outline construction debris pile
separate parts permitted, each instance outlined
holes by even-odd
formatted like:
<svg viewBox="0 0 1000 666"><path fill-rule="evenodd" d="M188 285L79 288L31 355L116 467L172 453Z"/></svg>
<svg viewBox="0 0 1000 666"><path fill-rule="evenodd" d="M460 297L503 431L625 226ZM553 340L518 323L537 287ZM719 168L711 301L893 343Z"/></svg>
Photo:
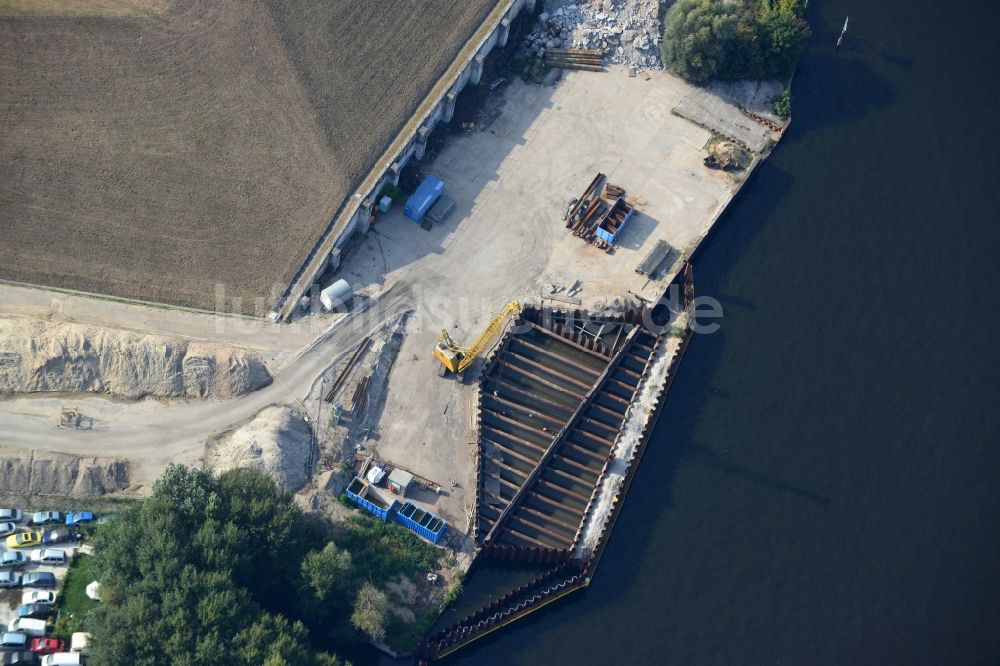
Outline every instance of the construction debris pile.
<svg viewBox="0 0 1000 666"><path fill-rule="evenodd" d="M604 173L598 173L581 197L570 201L564 218L565 226L573 231L574 235L608 252L612 252L619 235L636 212L634 207L626 201L624 188L608 183Z"/></svg>
<svg viewBox="0 0 1000 666"><path fill-rule="evenodd" d="M539 24L524 38L527 49L542 58L550 48L597 49L610 64L622 64L639 69L655 69L663 67L659 48L662 31L660 16L661 0L597 0L573 2L569 0L549 0L545 5L545 11L539 15Z"/></svg>

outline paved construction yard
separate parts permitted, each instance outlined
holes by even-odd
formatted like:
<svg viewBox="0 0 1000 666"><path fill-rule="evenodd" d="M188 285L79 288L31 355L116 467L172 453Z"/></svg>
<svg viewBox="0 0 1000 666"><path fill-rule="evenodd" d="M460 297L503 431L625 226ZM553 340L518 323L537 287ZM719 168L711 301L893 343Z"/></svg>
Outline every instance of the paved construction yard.
<svg viewBox="0 0 1000 666"><path fill-rule="evenodd" d="M557 282L569 286L580 280L582 307L594 309L635 292L654 299L663 291L664 282L649 283L634 270L659 238L681 251L701 237L732 195L735 185L728 175L706 169L702 162L710 132L670 112L693 88L663 71L631 78L622 70L605 73L570 72L557 87L530 86L517 81L508 88L503 112L486 131L475 131L452 140L428 170L446 181L445 194L456 201L456 210L446 222L427 231L404 217L399 209L377 220L362 245L345 262L338 275L365 289L377 288L381 281L413 280L417 306L389 381L385 409L375 446L380 457L438 482L447 491L432 508L464 530L474 495L474 440L470 420L473 388L438 376L438 365L430 352L441 329L446 327L460 344L470 342L508 300L536 301ZM642 212L621 234L616 252L609 254L570 234L561 220L568 200L581 194L598 171L605 173L611 183L624 187ZM574 307L555 301L555 307Z"/></svg>

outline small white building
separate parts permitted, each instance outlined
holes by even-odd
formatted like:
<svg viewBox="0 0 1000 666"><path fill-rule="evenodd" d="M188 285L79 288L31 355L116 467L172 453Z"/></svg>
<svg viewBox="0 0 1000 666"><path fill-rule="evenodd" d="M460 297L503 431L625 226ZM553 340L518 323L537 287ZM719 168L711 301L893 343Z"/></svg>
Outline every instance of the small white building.
<svg viewBox="0 0 1000 666"><path fill-rule="evenodd" d="M413 475L407 471L400 468L395 468L390 473L388 479L388 487L391 492L401 496L405 496L408 489L413 480Z"/></svg>

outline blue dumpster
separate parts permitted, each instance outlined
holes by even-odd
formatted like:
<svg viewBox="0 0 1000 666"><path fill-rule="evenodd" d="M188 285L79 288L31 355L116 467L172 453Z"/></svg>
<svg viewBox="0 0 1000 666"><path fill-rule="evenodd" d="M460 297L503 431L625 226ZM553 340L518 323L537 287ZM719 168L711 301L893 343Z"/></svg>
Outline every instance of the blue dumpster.
<svg viewBox="0 0 1000 666"><path fill-rule="evenodd" d="M349 499L384 522L388 520L397 503L394 499L390 501L382 497L378 490L372 488L369 484L355 476L344 492Z"/></svg>

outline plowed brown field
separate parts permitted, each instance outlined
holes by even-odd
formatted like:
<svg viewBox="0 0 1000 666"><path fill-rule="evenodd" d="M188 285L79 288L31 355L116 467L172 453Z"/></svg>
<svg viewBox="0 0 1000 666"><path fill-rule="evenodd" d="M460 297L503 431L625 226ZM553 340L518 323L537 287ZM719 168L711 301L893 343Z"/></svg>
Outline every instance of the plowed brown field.
<svg viewBox="0 0 1000 666"><path fill-rule="evenodd" d="M498 0L243 0L239 2L77 0L69 3L0 2L0 278L210 309L220 284L229 298L242 297L244 311L252 311L257 298L266 309L299 267L339 206L366 174Z"/></svg>

